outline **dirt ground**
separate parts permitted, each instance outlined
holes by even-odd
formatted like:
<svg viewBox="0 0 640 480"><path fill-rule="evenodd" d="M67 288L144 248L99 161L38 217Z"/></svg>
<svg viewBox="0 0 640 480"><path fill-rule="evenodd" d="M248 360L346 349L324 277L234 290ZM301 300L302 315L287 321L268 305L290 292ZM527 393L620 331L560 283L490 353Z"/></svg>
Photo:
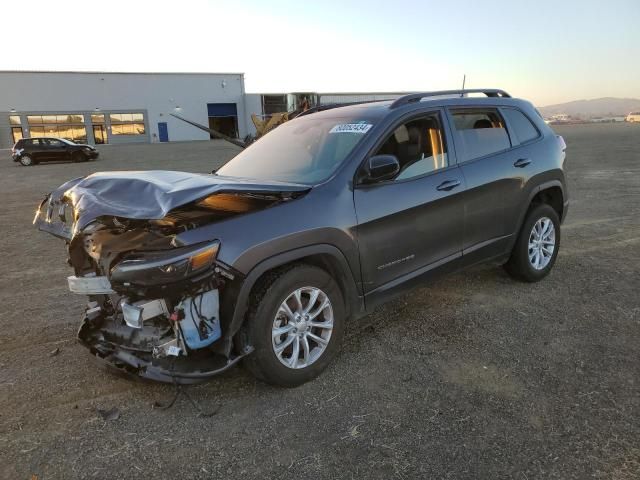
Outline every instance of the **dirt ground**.
<svg viewBox="0 0 640 480"><path fill-rule="evenodd" d="M101 147L101 160L85 164L48 164L25 169L10 161L8 151L0 151L0 215L2 230L0 293L0 478L13 480L44 479L219 478L409 478L529 479L640 479L640 125L584 125L556 128L567 140L571 205L555 270L545 281L531 286L510 280L499 267L485 266L451 276L414 292L349 326L341 355L319 379L296 389L279 389L257 382L240 367L213 381L189 390L204 409L221 408L212 418L201 418L184 397L170 410L151 409L153 401L171 398L171 386L134 382L100 369L74 340L85 299L67 292L64 243L31 227L32 216L43 195L66 180L98 170L133 169L170 169L208 172L232 156L236 149L217 142ZM96 410L114 408L119 412L106 421Z"/></svg>

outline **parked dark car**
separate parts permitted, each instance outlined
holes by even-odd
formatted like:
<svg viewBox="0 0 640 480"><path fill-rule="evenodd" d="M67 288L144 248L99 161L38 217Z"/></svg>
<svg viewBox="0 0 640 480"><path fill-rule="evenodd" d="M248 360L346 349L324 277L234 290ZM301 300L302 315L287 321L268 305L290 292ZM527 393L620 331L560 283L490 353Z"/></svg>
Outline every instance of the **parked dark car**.
<svg viewBox="0 0 640 480"><path fill-rule="evenodd" d="M48 161L69 161L78 162L98 159L99 153L95 147L87 144L77 144L73 142L62 138L47 137L37 138L19 139L12 148L12 157L15 162L19 162L24 166L29 166Z"/></svg>
<svg viewBox="0 0 640 480"><path fill-rule="evenodd" d="M468 90L413 94L395 100L308 112L268 133L213 174L194 174L168 171L130 171L98 173L66 183L44 199L34 221L40 229L65 239L74 275L67 280L72 291L90 296L78 338L95 356L115 368L144 378L188 384L209 378L242 360L263 381L291 387L316 377L337 353L346 322L438 275L483 262L502 263L510 275L525 282L538 282L552 270L560 245L560 224L568 210L564 168L566 143L553 132L530 103L512 98L502 90Z"/></svg>

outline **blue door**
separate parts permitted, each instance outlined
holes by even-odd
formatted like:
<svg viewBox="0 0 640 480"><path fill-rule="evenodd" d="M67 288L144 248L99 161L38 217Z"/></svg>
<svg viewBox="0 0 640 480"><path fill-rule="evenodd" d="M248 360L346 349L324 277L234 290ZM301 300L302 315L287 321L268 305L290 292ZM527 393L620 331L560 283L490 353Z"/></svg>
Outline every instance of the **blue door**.
<svg viewBox="0 0 640 480"><path fill-rule="evenodd" d="M159 141L162 142L169 142L167 122L159 122L158 125Z"/></svg>

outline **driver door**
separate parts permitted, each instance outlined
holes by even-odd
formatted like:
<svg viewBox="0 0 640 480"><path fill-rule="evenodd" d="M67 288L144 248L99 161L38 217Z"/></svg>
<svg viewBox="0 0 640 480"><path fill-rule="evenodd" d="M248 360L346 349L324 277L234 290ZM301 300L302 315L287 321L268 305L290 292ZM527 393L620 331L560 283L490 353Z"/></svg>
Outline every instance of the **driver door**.
<svg viewBox="0 0 640 480"><path fill-rule="evenodd" d="M462 173L448 152L441 111L415 117L395 126L372 155L386 154L397 156L401 169L394 179L374 183L357 185L354 192L354 199L358 222L357 231L362 269L363 289L369 306L385 300L387 296L392 296L395 288L411 280L419 280L434 268L461 256L463 235L465 182Z"/></svg>

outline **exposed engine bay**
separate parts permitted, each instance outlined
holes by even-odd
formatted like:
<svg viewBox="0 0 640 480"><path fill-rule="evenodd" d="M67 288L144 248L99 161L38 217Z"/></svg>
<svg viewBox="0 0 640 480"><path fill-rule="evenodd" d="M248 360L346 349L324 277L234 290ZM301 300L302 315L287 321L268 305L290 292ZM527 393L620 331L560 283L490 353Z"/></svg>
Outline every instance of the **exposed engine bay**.
<svg viewBox="0 0 640 480"><path fill-rule="evenodd" d="M229 297L243 279L241 274L217 259L221 241L212 238L189 246L175 240L179 233L291 200L305 189L294 185L252 185L204 176L174 172L127 172L126 178L117 173L96 174L69 182L45 198L38 209L34 222L40 229L66 240L68 251L68 261L75 274L67 278L70 291L90 297L77 337L95 357L123 372L147 379L177 383L194 383L202 381L230 367L252 351L251 345L238 346L233 340L234 332L228 331L228 319L221 316L223 302L233 303ZM143 192L142 196L131 192L131 187ZM127 196L136 196L135 203Z"/></svg>

